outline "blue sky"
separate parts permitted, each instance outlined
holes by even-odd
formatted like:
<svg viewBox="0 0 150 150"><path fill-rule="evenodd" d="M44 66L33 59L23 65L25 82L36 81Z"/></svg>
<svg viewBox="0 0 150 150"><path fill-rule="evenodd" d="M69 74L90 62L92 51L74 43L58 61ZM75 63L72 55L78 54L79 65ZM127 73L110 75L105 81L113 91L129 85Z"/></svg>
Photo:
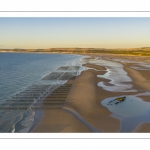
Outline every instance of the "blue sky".
<svg viewBox="0 0 150 150"><path fill-rule="evenodd" d="M106 18L108 17L92 18L87 18L89 17L81 18L62 18L64 17L58 18L52 18L54 17L48 18L18 18L19 17L14 18L0 18L0 48L38 48L69 47L102 48L119 48L146 47L150 47L150 18L122 18L114 17Z"/></svg>

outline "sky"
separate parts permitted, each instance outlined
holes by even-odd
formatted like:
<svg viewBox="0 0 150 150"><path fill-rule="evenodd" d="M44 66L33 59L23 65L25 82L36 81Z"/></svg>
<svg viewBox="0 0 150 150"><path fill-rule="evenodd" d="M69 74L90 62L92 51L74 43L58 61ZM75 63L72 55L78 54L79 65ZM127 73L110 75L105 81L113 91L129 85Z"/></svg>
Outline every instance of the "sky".
<svg viewBox="0 0 150 150"><path fill-rule="evenodd" d="M115 17L86 17L82 18L78 17L79 18L73 17L46 17L48 18L40 17L34 17L36 18L28 17L29 18L21 17L22 18L16 17L9 17L11 18L4 17L0 17L0 48L8 48L12 49L17 48L31 49L50 48L67 48L71 47L90 48L123 48L146 47L150 47L150 18L142 17L144 18L136 17L135 18L129 17L128 18L122 17L123 18Z"/></svg>

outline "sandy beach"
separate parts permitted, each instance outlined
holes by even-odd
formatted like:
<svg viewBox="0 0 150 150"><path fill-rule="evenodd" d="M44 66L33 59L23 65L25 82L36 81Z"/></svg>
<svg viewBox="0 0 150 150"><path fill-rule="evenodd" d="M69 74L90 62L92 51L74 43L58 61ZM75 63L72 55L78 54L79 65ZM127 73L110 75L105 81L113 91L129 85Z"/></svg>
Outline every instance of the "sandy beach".
<svg viewBox="0 0 150 150"><path fill-rule="evenodd" d="M121 122L120 118L114 117L111 115L114 114L105 107L100 103L106 98L124 95L128 94L132 95L133 93L134 92L108 91L97 85L100 82L106 82L109 86L109 80L101 77L97 77L97 75L103 75L107 72L106 67L91 63L89 60L93 60L98 57L100 57L104 60L108 60L116 62L119 62L113 58L117 58L129 60L133 60L141 62L147 62L148 58L131 56L105 55L92 55L92 57L84 60L87 62L82 65L90 69L84 71L78 76L74 80L70 79L66 84L72 85L66 99L65 103L61 109L45 109L43 117L39 123L31 132L38 133L38 132L43 133L48 133L52 132L54 133L59 132L68 133L66 132L73 133L80 133L97 132L112 133L116 133L120 131ZM136 89L138 91L133 94L136 94L147 91L150 92L150 83L149 85L150 78L149 76L150 70L137 70L130 67L130 66L134 65L130 62L120 62L119 63L123 65L123 69L127 72L127 75L133 80L130 82L133 86L132 89ZM150 132L150 123L143 122L136 127L133 132ZM145 96L141 95L140 97L145 101L150 102L149 96ZM138 66L138 64L135 65Z"/></svg>

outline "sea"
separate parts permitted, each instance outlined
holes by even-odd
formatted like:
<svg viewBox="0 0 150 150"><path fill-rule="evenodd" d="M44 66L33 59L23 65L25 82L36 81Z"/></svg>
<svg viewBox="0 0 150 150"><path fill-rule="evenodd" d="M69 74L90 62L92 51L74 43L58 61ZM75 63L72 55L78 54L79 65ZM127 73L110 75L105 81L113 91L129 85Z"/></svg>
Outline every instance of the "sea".
<svg viewBox="0 0 150 150"><path fill-rule="evenodd" d="M25 90L35 85L39 85L41 84L43 85L52 84L45 80L41 80L44 76L48 75L51 72L62 66L71 65L80 65L80 60L84 57L80 55L68 54L54 54L34 53L0 53L0 106L1 106L7 102L7 100L12 99L12 97ZM13 132L29 132L35 121L35 111L31 109L25 110L11 110L0 109L0 131L1 133L6 132L6 133Z"/></svg>

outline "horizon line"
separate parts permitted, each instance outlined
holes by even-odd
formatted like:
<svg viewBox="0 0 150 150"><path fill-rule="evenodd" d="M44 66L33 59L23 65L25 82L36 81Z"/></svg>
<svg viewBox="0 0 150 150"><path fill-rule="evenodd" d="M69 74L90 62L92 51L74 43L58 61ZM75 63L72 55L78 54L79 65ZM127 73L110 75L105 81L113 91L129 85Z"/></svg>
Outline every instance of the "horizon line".
<svg viewBox="0 0 150 150"><path fill-rule="evenodd" d="M20 49L24 50L22 49L69 49L73 48L82 49L88 48L89 49L128 49L141 48L150 48L150 46L144 46L140 47L131 47L127 48L127 47L122 48L124 47L120 48L122 47L118 48L109 48L95 47L96 48L90 47L57 47L45 48L0 48L2 50L9 50L7 49L15 50L16 49L16 50Z"/></svg>

